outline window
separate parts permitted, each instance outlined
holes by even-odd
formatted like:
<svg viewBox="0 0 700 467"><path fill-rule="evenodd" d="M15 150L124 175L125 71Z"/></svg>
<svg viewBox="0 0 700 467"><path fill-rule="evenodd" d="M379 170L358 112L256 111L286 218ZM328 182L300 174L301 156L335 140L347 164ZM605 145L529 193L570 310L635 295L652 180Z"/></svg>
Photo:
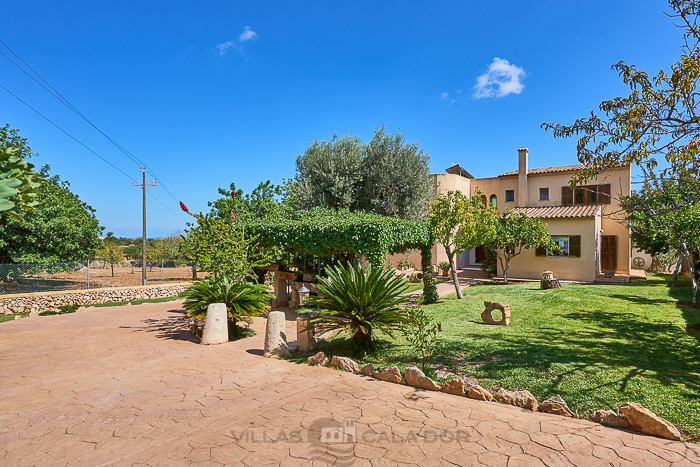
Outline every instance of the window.
<svg viewBox="0 0 700 467"><path fill-rule="evenodd" d="M554 235L550 237L559 247L559 251L555 252L541 247L536 248L536 256L559 257L581 257L581 235L571 235L567 236L563 235Z"/></svg>
<svg viewBox="0 0 700 467"><path fill-rule="evenodd" d="M574 191L568 186L562 187L562 205L585 205L606 204L610 204L610 184L602 184L600 185L594 185L577 187Z"/></svg>
<svg viewBox="0 0 700 467"><path fill-rule="evenodd" d="M488 207L487 203L487 199L485 195L481 195L481 201L484 208L486 208Z"/></svg>
<svg viewBox="0 0 700 467"><path fill-rule="evenodd" d="M514 200L514 190L506 190L505 193L505 201L508 202L513 202Z"/></svg>
<svg viewBox="0 0 700 467"><path fill-rule="evenodd" d="M495 208L497 208L497 196L494 194L493 193L490 197L490 205L494 207Z"/></svg>
<svg viewBox="0 0 700 467"><path fill-rule="evenodd" d="M539 191L539 200L542 201L548 201L549 199L549 189L548 187L546 188L540 188Z"/></svg>

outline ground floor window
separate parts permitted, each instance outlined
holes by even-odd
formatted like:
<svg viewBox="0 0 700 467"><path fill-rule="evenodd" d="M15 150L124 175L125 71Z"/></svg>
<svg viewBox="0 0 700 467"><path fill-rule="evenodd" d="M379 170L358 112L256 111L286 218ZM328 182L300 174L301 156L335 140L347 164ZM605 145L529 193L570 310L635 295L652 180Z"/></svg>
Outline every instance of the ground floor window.
<svg viewBox="0 0 700 467"><path fill-rule="evenodd" d="M581 257L581 235L552 235L551 237L554 243L558 245L560 251L554 251L540 247L536 249L536 256L559 257Z"/></svg>

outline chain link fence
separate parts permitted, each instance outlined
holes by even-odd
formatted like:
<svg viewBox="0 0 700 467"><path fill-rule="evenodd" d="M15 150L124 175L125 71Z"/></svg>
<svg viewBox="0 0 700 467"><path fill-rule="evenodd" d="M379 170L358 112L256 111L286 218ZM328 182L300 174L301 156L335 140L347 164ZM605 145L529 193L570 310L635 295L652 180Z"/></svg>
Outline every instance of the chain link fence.
<svg viewBox="0 0 700 467"><path fill-rule="evenodd" d="M112 287L135 286L142 285L142 263L138 261L125 261L113 264L100 260L93 261L43 264L0 264L0 295L10 294ZM146 264L146 270L147 284L151 285L163 282L175 282L188 281L196 277L201 277L205 274L190 265L178 265L172 261L162 260L163 261Z"/></svg>

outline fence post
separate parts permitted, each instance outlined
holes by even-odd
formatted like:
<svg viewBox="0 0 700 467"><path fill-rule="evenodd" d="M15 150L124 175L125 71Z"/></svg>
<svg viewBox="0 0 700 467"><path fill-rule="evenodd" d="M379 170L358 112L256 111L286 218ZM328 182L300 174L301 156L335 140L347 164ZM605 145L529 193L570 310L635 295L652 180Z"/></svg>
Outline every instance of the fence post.
<svg viewBox="0 0 700 467"><path fill-rule="evenodd" d="M89 262L89 258L87 261L87 287L89 290L90 286L90 271L89 266L90 266Z"/></svg>
<svg viewBox="0 0 700 467"><path fill-rule="evenodd" d="M161 260L161 281L163 284L164 280L164 276L163 267L164 263L163 262L163 257Z"/></svg>

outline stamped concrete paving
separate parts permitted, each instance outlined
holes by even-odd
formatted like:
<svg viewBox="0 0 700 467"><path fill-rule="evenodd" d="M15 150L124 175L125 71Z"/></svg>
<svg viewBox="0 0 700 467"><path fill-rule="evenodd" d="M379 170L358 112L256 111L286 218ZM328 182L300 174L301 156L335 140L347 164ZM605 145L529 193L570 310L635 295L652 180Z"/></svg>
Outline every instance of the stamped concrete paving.
<svg viewBox="0 0 700 467"><path fill-rule="evenodd" d="M181 318L180 301L162 304L93 309L69 315L29 318L0 324L0 466L11 465L148 465L153 466L208 465L284 466L295 465L382 466L386 465L583 466L687 466L700 464L700 447L633 434L578 420L529 412L521 409L420 390L326 369L261 358L254 349L262 345L262 337L216 346L200 346L191 341Z"/></svg>

